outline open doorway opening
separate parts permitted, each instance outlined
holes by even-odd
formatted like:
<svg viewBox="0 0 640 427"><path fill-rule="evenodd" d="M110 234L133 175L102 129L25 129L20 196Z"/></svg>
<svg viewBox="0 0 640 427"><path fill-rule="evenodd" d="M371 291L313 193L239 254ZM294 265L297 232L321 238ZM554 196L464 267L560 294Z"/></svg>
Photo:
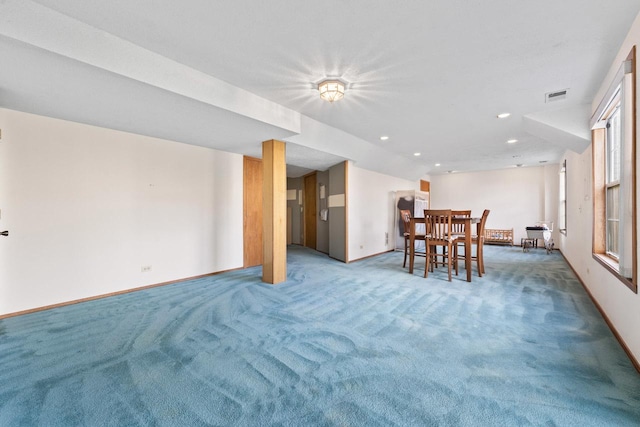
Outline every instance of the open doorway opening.
<svg viewBox="0 0 640 427"><path fill-rule="evenodd" d="M304 222L304 237L303 241L305 246L315 250L317 247L317 221L318 217L317 212L317 204L316 202L317 194L316 190L317 186L317 176L316 171L312 173L304 176L304 202L303 206Z"/></svg>

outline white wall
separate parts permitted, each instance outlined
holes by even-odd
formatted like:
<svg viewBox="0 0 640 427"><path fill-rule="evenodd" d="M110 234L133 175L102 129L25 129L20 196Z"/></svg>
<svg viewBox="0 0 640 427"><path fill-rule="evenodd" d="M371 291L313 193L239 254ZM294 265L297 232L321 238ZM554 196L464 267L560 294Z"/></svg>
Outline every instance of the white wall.
<svg viewBox="0 0 640 427"><path fill-rule="evenodd" d="M398 190L419 190L419 180L411 181L386 175L360 168L350 162L348 166L348 177L347 181L348 207L347 219L348 223L348 260L352 261L372 255L392 250L394 245L395 197L394 192ZM388 233L389 241L385 244L385 233Z"/></svg>
<svg viewBox="0 0 640 427"><path fill-rule="evenodd" d="M634 293L592 258L592 229L593 215L592 192L592 159L591 146L583 154L565 153L567 160L567 236L560 239L560 249L598 303L636 360L640 362L640 296ZM640 16L639 14L619 51L607 77L604 81L593 103L592 112L604 94L621 62L625 59L634 44L640 45ZM640 131L640 121L636 116L636 132ZM637 183L636 191L640 190L640 182ZM640 142L640 135L636 135L636 140ZM636 200L640 200L640 194L636 194ZM640 166L640 158L635 163ZM637 79L636 85L640 84L640 79ZM639 102L635 110L640 107Z"/></svg>
<svg viewBox="0 0 640 427"><path fill-rule="evenodd" d="M640 296L634 293L596 261L592 258L592 236L593 210L591 182L591 147L583 153L579 154L569 152L565 154L567 161L567 236L560 236L559 245L561 251L600 306L626 345L633 354L636 360L640 360Z"/></svg>
<svg viewBox="0 0 640 427"><path fill-rule="evenodd" d="M487 228L514 228L514 242L519 245L521 237L526 237L526 227L534 224L538 221L551 219L557 223L559 177L558 173L559 165L544 166L471 173L462 173L431 176L431 206L435 209L471 209L474 216L480 216L485 208L491 210L487 223ZM392 249L395 212L395 198L393 192L397 190L419 190L419 181L410 181L385 175L359 168L350 163L348 182L349 260L354 260ZM385 246L385 232L389 233L390 242ZM554 242L559 234L556 229L554 236Z"/></svg>
<svg viewBox="0 0 640 427"><path fill-rule="evenodd" d="M7 110L0 108L0 229L10 231L10 237L0 237L0 315L48 305L242 266L242 156L198 147ZM141 266L152 265L152 272L141 273Z"/></svg>
<svg viewBox="0 0 640 427"><path fill-rule="evenodd" d="M526 228L542 220L553 220L557 225L558 197L558 188L559 182L558 165L517 168L482 172L435 175L431 176L431 201L433 209L471 209L474 216L481 216L485 208L491 211L487 220L486 228L505 229L514 229L514 243L519 245L522 237L526 237ZM554 224L554 242L558 236L557 228Z"/></svg>

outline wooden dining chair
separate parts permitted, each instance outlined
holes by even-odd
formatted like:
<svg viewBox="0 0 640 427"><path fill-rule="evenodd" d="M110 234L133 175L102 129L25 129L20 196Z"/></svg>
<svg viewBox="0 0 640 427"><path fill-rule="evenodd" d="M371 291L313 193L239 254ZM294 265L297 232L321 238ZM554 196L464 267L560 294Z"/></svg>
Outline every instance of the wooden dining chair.
<svg viewBox="0 0 640 427"><path fill-rule="evenodd" d="M451 234L451 219L452 217L451 210L424 210L426 230L425 244L426 250L425 270L424 277L428 277L428 272L433 270L433 265L438 263L438 257L442 257L442 263L446 260L448 271L448 280L452 281L452 257L449 255L453 254L453 243L455 239ZM443 254L438 253L437 248L439 246L443 247Z"/></svg>
<svg viewBox="0 0 640 427"><path fill-rule="evenodd" d="M465 223L452 223L451 228L451 235L456 238L456 240L460 239L464 243L465 231ZM452 218L461 217L471 217L471 210L452 210ZM458 272L458 267L457 262L454 265L455 270L457 276ZM454 252L458 248L454 246ZM454 258L454 262L457 260Z"/></svg>
<svg viewBox="0 0 640 427"><path fill-rule="evenodd" d="M456 223L452 225L452 235L458 235L465 236L465 223ZM459 217L471 217L471 210L452 210L452 218Z"/></svg>
<svg viewBox="0 0 640 427"><path fill-rule="evenodd" d="M410 251L410 244L411 210L400 210L400 215L402 222L403 226L404 246L404 255L403 268L406 267L407 256ZM416 232L414 237L415 241L425 241L425 234ZM419 256L423 256L423 254L414 251L415 254Z"/></svg>
<svg viewBox="0 0 640 427"><path fill-rule="evenodd" d="M477 255L470 254L472 261L475 260L477 264L478 275L481 277L484 272L483 250L484 240L484 230L487 218L491 210L485 209L479 222L476 227L476 234L471 236L472 246L476 246L475 253ZM462 254L460 251L460 245L464 245L464 235L456 238L454 249L455 254L454 259L454 266L457 276L458 272L458 261L465 260L466 254Z"/></svg>
<svg viewBox="0 0 640 427"><path fill-rule="evenodd" d="M476 243L476 251L477 263L480 276L485 273L483 254L484 238L484 233L486 221L489 214L491 210L485 209L483 212L480 222L477 226L477 235L472 237L472 243Z"/></svg>

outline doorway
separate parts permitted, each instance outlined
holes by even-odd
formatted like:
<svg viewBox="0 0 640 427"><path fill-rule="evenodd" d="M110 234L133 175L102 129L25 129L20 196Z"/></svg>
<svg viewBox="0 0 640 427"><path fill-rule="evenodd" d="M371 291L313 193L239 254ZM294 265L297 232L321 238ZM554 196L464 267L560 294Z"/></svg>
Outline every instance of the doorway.
<svg viewBox="0 0 640 427"><path fill-rule="evenodd" d="M246 156L244 157L243 190L244 199L243 232L244 262L244 268L261 265L263 261L262 255L263 213L262 201L263 199L263 169L262 160Z"/></svg>
<svg viewBox="0 0 640 427"><path fill-rule="evenodd" d="M311 173L311 174L304 176L304 203L303 207L304 215L304 246L311 248L315 250L317 245L317 213L316 198L317 176L316 172Z"/></svg>

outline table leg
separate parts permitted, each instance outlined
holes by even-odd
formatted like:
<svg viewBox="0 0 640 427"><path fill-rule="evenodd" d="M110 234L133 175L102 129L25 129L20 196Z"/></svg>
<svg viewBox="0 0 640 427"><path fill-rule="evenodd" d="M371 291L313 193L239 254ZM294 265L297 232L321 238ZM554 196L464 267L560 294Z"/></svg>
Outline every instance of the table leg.
<svg viewBox="0 0 640 427"><path fill-rule="evenodd" d="M471 249L472 251L471 242L471 228L469 223L465 228L465 265L467 276L467 281L471 283L471 274L472 264Z"/></svg>

